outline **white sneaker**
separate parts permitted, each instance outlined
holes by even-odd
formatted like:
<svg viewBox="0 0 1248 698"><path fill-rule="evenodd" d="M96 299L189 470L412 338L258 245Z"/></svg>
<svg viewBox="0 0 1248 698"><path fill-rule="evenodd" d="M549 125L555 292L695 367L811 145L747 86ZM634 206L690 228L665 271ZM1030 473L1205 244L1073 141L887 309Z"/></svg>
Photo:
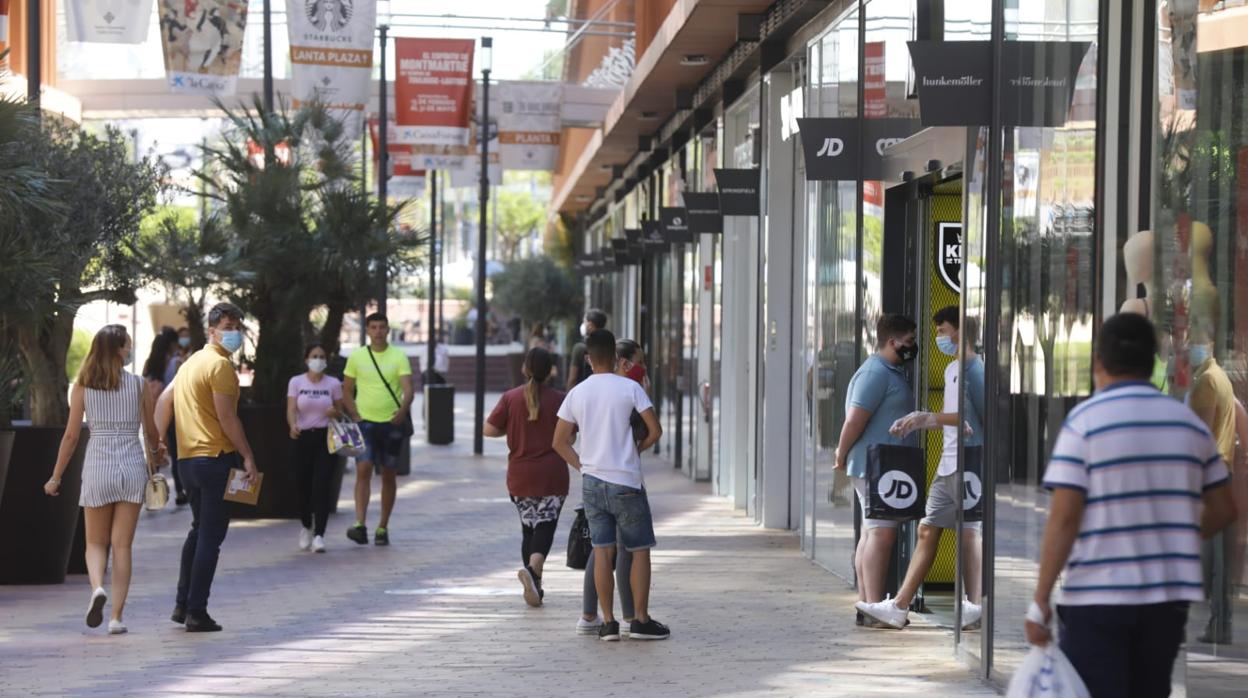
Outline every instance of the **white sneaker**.
<svg viewBox="0 0 1248 698"><path fill-rule="evenodd" d="M110 619L108 626L108 634L113 635L124 634L129 631L123 622L115 619Z"/></svg>
<svg viewBox="0 0 1248 698"><path fill-rule="evenodd" d="M103 587L98 587L93 592L90 599L85 621L88 627L93 628L100 626L103 621L103 610L108 598L107 594Z"/></svg>
<svg viewBox="0 0 1248 698"><path fill-rule="evenodd" d="M299 541L299 549L306 551L311 548L313 535L312 529L308 528L304 528L300 530Z"/></svg>
<svg viewBox="0 0 1248 698"><path fill-rule="evenodd" d="M323 536L317 535L312 539L311 546L311 551L318 553L324 553L326 549L325 546L325 542Z"/></svg>
<svg viewBox="0 0 1248 698"><path fill-rule="evenodd" d="M883 601L875 603L857 602L855 607L864 614L894 629L904 629L908 614L908 609L899 608L889 596Z"/></svg>
<svg viewBox="0 0 1248 698"><path fill-rule="evenodd" d="M592 621L586 621L583 617L578 619L576 629L577 635L596 635L603 623L599 617L595 617Z"/></svg>
<svg viewBox="0 0 1248 698"><path fill-rule="evenodd" d="M962 608L962 629L967 630L978 629L982 616L982 606L969 601L969 598L964 597Z"/></svg>

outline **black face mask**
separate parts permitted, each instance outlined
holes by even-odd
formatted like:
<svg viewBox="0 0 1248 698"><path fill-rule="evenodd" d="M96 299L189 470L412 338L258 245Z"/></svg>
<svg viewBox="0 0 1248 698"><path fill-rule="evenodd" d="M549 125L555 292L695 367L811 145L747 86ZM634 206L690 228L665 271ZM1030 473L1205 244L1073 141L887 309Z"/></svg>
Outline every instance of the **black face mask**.
<svg viewBox="0 0 1248 698"><path fill-rule="evenodd" d="M907 344L899 345L896 351L901 360L906 363L913 361L917 357L918 351L917 343L912 344Z"/></svg>

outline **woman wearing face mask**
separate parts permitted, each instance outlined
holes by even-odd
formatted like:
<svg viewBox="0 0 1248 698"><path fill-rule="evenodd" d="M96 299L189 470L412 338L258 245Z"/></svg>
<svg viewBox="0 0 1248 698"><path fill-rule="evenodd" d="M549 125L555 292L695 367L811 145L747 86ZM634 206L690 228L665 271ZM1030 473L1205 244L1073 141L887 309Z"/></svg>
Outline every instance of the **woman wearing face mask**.
<svg viewBox="0 0 1248 698"><path fill-rule="evenodd" d="M182 358L181 358L178 333L170 327L165 326L154 339L142 372L146 390L150 393L153 404L167 385L172 382ZM166 435L166 443L169 444L175 493L175 503L179 506L184 505L187 501L177 466L176 439L172 424Z"/></svg>
<svg viewBox="0 0 1248 698"><path fill-rule="evenodd" d="M341 383L334 377L325 375L328 354L322 344L312 343L305 350L305 360L308 371L291 378L288 386L287 415L290 438L296 441L294 453L294 472L296 477L302 524L299 540L299 548L320 553L325 551L324 537L331 501L331 484L334 460L327 447L329 421L341 414L343 393Z"/></svg>
<svg viewBox="0 0 1248 698"><path fill-rule="evenodd" d="M126 329L120 325L107 325L96 334L73 387L70 402L70 414L53 473L43 489L48 496L58 496L62 477L79 441L84 414L90 425L89 440L83 464L80 503L84 510L87 568L92 591L86 616L87 627L98 627L103 621L103 609L109 597L103 586L110 546L112 550L112 612L108 627L109 635L127 632L122 617L131 577L131 547L150 470L164 462L165 452L160 446L153 415L154 398L145 388L143 379L124 370L132 348ZM140 428L152 450L145 450L139 438Z"/></svg>

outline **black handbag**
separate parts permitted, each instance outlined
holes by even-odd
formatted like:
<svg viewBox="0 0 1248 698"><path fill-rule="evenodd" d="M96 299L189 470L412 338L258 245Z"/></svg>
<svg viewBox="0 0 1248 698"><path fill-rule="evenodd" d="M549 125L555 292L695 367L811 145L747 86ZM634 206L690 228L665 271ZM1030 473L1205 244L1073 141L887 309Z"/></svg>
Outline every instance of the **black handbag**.
<svg viewBox="0 0 1248 698"><path fill-rule="evenodd" d="M963 497L963 522L978 522L983 520L983 446L964 446Z"/></svg>
<svg viewBox="0 0 1248 698"><path fill-rule="evenodd" d="M888 444L874 444L868 447L866 475L867 490L865 518L898 521L908 521L922 518L925 513L925 453L923 448Z"/></svg>
<svg viewBox="0 0 1248 698"><path fill-rule="evenodd" d="M384 377L373 353L370 347L365 347L376 370L379 377L382 381L392 399L400 410L402 409L402 403L396 395ZM402 434L405 439L410 438L414 433L414 428L410 408L402 425Z"/></svg>
<svg viewBox="0 0 1248 698"><path fill-rule="evenodd" d="M574 569L586 569L592 548L591 536L588 521L583 509L578 507L575 518L570 529L567 548L567 567Z"/></svg>

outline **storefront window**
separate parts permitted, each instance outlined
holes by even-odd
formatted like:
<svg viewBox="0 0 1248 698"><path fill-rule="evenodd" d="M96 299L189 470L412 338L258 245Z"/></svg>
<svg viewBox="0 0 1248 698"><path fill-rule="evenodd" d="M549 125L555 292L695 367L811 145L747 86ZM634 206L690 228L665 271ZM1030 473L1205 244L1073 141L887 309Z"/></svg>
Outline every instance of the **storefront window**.
<svg viewBox="0 0 1248 698"><path fill-rule="evenodd" d="M1000 288L996 345L997 390L986 408L996 419L984 449L984 468L992 468L995 479L994 551L990 605L993 616L993 670L1000 676L1009 676L1027 651L1021 620L1035 590L1040 544L1049 498L1040 485L1051 447L1068 411L1091 392L1091 348L1095 302L1093 294L1095 161L1097 132L1095 123L1097 4L1077 1L1021 0L1006 5L1005 41L1039 41L1035 65L1069 52L1068 42L1081 42L1084 47L1064 125L1042 126L1049 105L1038 99L1033 113L1019 114L1021 125L1005 124L1002 148L1003 164L998 269Z"/></svg>
<svg viewBox="0 0 1248 698"><path fill-rule="evenodd" d="M1166 386L1171 394L1186 401L1208 425L1233 472L1231 484L1240 520L1205 544L1202 555L1207 603L1193 605L1189 615L1186 673L1188 695L1210 695L1242 691L1242 678L1248 658L1242 618L1248 611L1245 581L1245 537L1248 532L1248 462L1245 458L1248 428L1242 405L1248 401L1248 38L1248 13L1242 2L1157 2L1158 108L1153 147L1156 177L1153 194L1153 230L1136 233L1123 248L1133 298L1157 323L1165 352ZM1153 261L1134 254L1133 241L1153 250ZM1241 616L1237 635L1233 619Z"/></svg>

